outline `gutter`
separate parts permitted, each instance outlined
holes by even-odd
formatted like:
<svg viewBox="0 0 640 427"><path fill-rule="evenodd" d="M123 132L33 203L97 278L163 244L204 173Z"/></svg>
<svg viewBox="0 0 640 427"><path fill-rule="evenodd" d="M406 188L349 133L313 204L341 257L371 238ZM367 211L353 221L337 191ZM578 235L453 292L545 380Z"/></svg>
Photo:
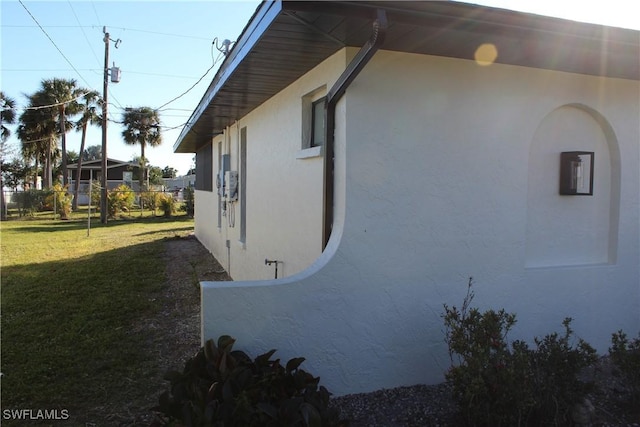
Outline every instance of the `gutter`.
<svg viewBox="0 0 640 427"><path fill-rule="evenodd" d="M373 31L370 38L351 61L330 90L327 95L325 106L325 135L323 177L324 186L323 195L323 250L325 249L331 234L333 223L334 193L334 172L335 112L337 103L344 94L349 86L362 70L384 42L387 28L387 17L384 9L376 9L376 18L373 24Z"/></svg>

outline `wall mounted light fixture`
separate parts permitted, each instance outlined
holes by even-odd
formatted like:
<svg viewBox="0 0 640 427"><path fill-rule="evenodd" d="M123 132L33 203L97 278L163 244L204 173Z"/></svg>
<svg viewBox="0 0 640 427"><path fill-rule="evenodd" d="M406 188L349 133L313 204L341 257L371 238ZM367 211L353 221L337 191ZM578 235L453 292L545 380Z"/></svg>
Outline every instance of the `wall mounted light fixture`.
<svg viewBox="0 0 640 427"><path fill-rule="evenodd" d="M560 195L593 195L594 165L594 152L576 151L571 152L561 152L560 182Z"/></svg>

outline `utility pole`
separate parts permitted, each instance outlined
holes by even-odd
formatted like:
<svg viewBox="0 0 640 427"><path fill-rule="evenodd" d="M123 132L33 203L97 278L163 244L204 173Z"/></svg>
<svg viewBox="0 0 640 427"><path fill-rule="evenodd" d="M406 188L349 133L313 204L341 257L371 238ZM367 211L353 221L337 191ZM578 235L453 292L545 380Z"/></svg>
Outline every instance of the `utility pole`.
<svg viewBox="0 0 640 427"><path fill-rule="evenodd" d="M102 124L102 148L101 171L101 194L100 213L101 223L106 224L107 222L107 132L108 88L108 73L109 51L109 34L103 26L105 49L105 54L103 88Z"/></svg>
<svg viewBox="0 0 640 427"><path fill-rule="evenodd" d="M101 171L101 190L100 211L101 223L107 224L107 186L108 182L107 177L107 131L108 121L107 117L108 107L108 91L109 69L108 63L109 61L109 43L111 40L105 26L103 27L105 51L103 90L102 121L102 148ZM119 82L120 72L118 68L114 65L112 72L112 81L116 83ZM121 39L115 40L115 47L117 48Z"/></svg>

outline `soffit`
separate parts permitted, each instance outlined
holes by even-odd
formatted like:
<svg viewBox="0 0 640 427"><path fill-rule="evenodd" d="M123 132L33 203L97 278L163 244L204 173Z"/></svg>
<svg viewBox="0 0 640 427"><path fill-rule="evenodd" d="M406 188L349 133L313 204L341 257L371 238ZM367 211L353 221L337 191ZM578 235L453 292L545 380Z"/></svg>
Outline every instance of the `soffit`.
<svg viewBox="0 0 640 427"><path fill-rule="evenodd" d="M175 152L195 152L215 136L343 47L364 45L370 37L376 9L383 8L387 11L388 29L382 49L396 51L468 59L473 59L478 45L491 42L498 49L497 63L627 79L640 80L640 32L455 2L379 1L332 2L276 1L261 4L217 74L174 146Z"/></svg>

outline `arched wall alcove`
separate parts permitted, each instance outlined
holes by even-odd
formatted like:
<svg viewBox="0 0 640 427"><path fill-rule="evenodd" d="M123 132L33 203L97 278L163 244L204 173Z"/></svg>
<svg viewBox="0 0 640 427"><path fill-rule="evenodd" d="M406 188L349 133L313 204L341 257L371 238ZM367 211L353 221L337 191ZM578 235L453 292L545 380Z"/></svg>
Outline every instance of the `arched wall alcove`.
<svg viewBox="0 0 640 427"><path fill-rule="evenodd" d="M530 148L528 166L527 225L526 248L526 268L558 267L584 265L612 264L616 263L620 197L620 154L617 139L609 122L597 110L582 104L567 104L553 110L542 120L535 133ZM593 196L568 196L559 194L560 166L560 153L567 151L593 151L595 155Z"/></svg>

